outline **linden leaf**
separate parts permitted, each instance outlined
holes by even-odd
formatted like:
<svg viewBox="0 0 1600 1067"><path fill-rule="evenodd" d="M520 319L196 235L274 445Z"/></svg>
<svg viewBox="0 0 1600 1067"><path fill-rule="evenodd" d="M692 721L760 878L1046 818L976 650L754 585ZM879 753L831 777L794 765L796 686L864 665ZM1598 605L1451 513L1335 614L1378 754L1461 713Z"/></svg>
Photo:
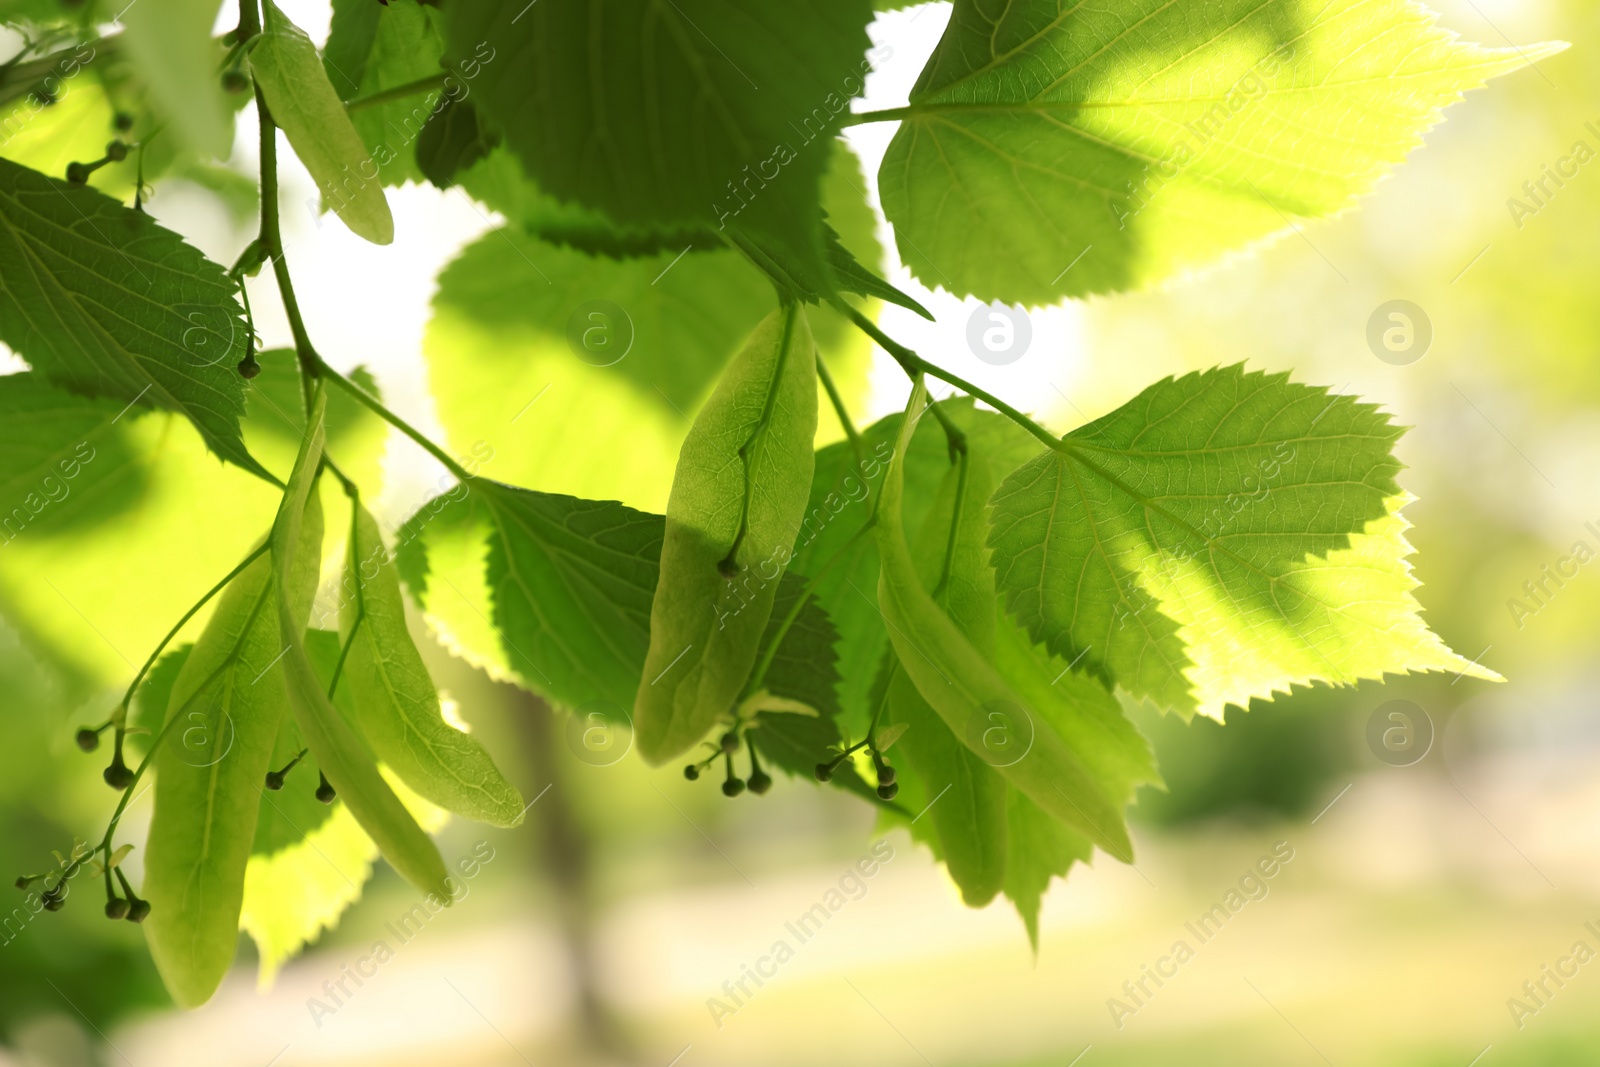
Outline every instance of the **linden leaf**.
<svg viewBox="0 0 1600 1067"><path fill-rule="evenodd" d="M1451 652L1419 619L1399 508L1409 499L1394 481L1400 465L1390 452L1401 431L1374 405L1236 366L1161 381L1121 408L1065 437L1061 449L1048 451L1013 472L996 492L991 546L1009 609L1054 654L1163 707L1222 719L1223 709L1317 680L1346 685L1389 672L1449 670L1493 680L1499 676Z"/></svg>
<svg viewBox="0 0 1600 1067"><path fill-rule="evenodd" d="M1095 5L1039 0L957 0L945 35L919 78L879 173L884 211L895 229L902 259L925 284L987 299L1045 305L1072 296L1139 287L1213 262L1225 253L1346 207L1417 146L1444 107L1490 79L1561 50L1559 43L1491 49L1458 41L1412 0L1225 0L1205 4L1151 0Z"/></svg>

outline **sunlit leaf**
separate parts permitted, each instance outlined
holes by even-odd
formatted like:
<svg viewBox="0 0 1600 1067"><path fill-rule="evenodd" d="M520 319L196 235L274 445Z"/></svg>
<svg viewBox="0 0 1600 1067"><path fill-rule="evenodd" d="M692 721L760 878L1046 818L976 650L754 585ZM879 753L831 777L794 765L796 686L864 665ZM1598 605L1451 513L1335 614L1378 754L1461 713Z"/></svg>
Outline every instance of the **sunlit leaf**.
<svg viewBox="0 0 1600 1067"><path fill-rule="evenodd" d="M386 5L353 0L336 3L323 65L329 81L342 99L348 100L398 88L441 73L442 41L439 34L437 8L411 0L392 0ZM437 88L358 108L350 113L351 122L378 168L382 185L396 185L423 178L416 159L421 133L444 108L464 91L458 78L451 95Z"/></svg>
<svg viewBox="0 0 1600 1067"><path fill-rule="evenodd" d="M1007 302L1048 304L1069 296L1133 288L1212 263L1225 253L1287 230L1296 220L1330 215L1346 207L1417 146L1444 107L1491 78L1551 55L1561 44L1491 49L1458 41L1421 5L1405 0L1228 0L1200 5L1148 0L1100 6L1024 0L998 7L983 0L957 0L946 34L919 78L879 174L884 208L896 231L902 259L925 285Z"/></svg>
<svg viewBox="0 0 1600 1067"><path fill-rule="evenodd" d="M969 906L983 906L1000 891L1006 871L1008 783L991 765L956 735L918 690L894 652L895 660L887 694L886 722L905 725L900 750L930 792L940 799L926 811L940 842L938 852ZM928 516L917 535L912 554L919 580L935 604L980 654L992 655L995 639L994 580L983 539L988 525L985 505L994 483L985 457L971 449L950 465Z"/></svg>
<svg viewBox="0 0 1600 1067"><path fill-rule="evenodd" d="M1458 670L1476 677L1498 677L1449 651L1418 619L1399 508L1404 503L1391 450L1402 430L1373 405L1236 366L1161 381L1115 412L1068 435L1061 450L1046 452L1014 472L997 491L991 543L1009 609L1051 651L1162 707L1221 718L1224 708L1319 679L1337 685L1407 670Z"/></svg>
<svg viewBox="0 0 1600 1067"><path fill-rule="evenodd" d="M281 724L289 708L279 604L290 600L308 609L318 575L305 561L316 558L321 538L321 513L313 495L292 535L301 539L298 570L277 551L262 555L223 591L217 609L184 663L173 686L166 718L168 735L157 754L154 809L146 852L143 894L153 908L145 927L152 954L168 989L180 1004L193 1007L209 999L228 970L236 947L246 865L254 842L264 780Z"/></svg>

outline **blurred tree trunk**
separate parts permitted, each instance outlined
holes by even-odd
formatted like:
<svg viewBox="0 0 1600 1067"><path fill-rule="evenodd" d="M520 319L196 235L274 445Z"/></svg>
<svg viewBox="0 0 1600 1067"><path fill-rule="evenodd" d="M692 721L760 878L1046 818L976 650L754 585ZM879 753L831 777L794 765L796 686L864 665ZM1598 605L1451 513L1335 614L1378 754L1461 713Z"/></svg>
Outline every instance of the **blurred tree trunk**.
<svg viewBox="0 0 1600 1067"><path fill-rule="evenodd" d="M595 940L598 908L592 854L584 828L576 819L565 775L570 769L558 753L563 741L561 716L538 697L518 687L507 687L515 706L514 719L529 756L535 779L530 799L545 790L529 810L528 817L539 826L538 876L551 884L557 898L559 930L564 942L575 987L578 1038L601 1057L631 1059L634 1051L627 1036L605 1003L598 979Z"/></svg>

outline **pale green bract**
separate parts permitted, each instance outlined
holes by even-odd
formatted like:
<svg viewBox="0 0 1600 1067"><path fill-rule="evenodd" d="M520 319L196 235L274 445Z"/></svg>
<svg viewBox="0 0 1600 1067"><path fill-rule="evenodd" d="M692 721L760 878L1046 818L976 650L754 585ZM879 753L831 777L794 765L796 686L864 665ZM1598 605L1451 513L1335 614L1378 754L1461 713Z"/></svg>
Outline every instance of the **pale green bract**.
<svg viewBox="0 0 1600 1067"><path fill-rule="evenodd" d="M317 50L303 30L293 23L271 0L265 0L263 32L249 51L257 86L273 118L317 184L325 206L332 209L355 234L376 244L390 244L394 238L393 219L379 179L378 169L327 76Z"/></svg>
<svg viewBox="0 0 1600 1067"><path fill-rule="evenodd" d="M787 566L803 515L814 466L813 440L817 421L814 344L804 311L792 304L770 314L727 370L684 441L668 505L659 581L652 604L649 647L633 712L642 756L656 764L686 751L732 709L751 670L771 611L780 575Z"/></svg>
<svg viewBox="0 0 1600 1067"><path fill-rule="evenodd" d="M245 875L240 927L257 945L259 988L270 987L282 966L326 930L335 927L344 911L359 900L380 851L340 799L324 805L315 796L319 773L315 757L308 754L286 775L283 789L262 791L261 818ZM305 633L305 649L319 680L325 684L332 680L342 648L338 633L312 628ZM425 831L436 832L448 822L450 814L413 793L387 768L380 768L387 782ZM271 766L281 768L304 748L300 729L291 715L283 722ZM333 698L342 715L355 719L349 686L341 682Z"/></svg>
<svg viewBox="0 0 1600 1067"><path fill-rule="evenodd" d="M926 809L947 868L968 906L984 906L1001 890L1006 872L1008 802L1009 784L940 719L896 659L887 693L886 722L907 726L897 746L938 802ZM994 486L986 458L967 451L948 471L916 539L912 554L920 581L936 604L981 654L993 656L995 623L994 578L983 539L987 530L986 501Z"/></svg>
<svg viewBox="0 0 1600 1067"><path fill-rule="evenodd" d="M278 541L230 584L173 684L166 717L167 737L157 753L154 812L147 845L143 894L152 904L145 928L152 955L166 985L180 1004L191 1007L208 1001L227 972L236 947L246 874L274 744L289 707L280 616L281 604L304 616L315 590L322 529L321 511L314 495L299 501L300 517L294 529L283 532L300 542L296 562Z"/></svg>
<svg viewBox="0 0 1600 1067"><path fill-rule="evenodd" d="M478 741L444 721L437 691L410 636L394 562L382 542L377 523L358 501L352 501L353 525L341 594L340 635L349 645L339 684L347 687L356 723L378 757L427 800L470 818L503 828L521 823L525 804Z"/></svg>
<svg viewBox="0 0 1600 1067"><path fill-rule="evenodd" d="M1004 777L1049 813L1071 825L1119 859L1131 859L1132 850L1119 803L1091 773L1049 721L1031 711L990 660L967 639L923 587L908 549L901 513L905 487L905 454L927 402L926 385L919 375L897 443L896 454L885 477L878 512L877 538L881 560L878 600L897 658L920 692L953 732L976 752L989 754ZM1023 756L1014 757L1015 747L1023 748Z"/></svg>
<svg viewBox="0 0 1600 1067"><path fill-rule="evenodd" d="M1408 500L1393 479L1400 466L1390 452L1401 432L1376 406L1236 366L1161 381L1116 411L1066 436L1060 451L1048 451L1015 471L996 492L991 546L1010 611L1053 652L1164 708L1222 718L1224 708L1318 680L1342 685L1392 672L1448 670L1495 681L1499 676L1451 652L1419 619L1399 509Z"/></svg>
<svg viewBox="0 0 1600 1067"><path fill-rule="evenodd" d="M1494 50L1458 41L1412 0L1226 0L1205 4L1144 0L1097 5L1056 0L957 0L949 27L912 93L878 178L885 212L895 228L902 259L925 285L1024 305L1138 287L1212 263L1225 253L1346 207L1416 146L1444 107L1485 81L1561 50L1560 43Z"/></svg>
<svg viewBox="0 0 1600 1067"><path fill-rule="evenodd" d="M447 873L437 848L381 776L364 741L333 706L305 650L304 635L309 604L303 610L280 597L279 624L290 706L311 753L342 801L394 869L420 889L448 901ZM288 483L272 533L273 552L279 567L294 571L300 526L311 511L307 503L316 500L315 481L324 452L326 396L320 384L315 394L302 449Z"/></svg>

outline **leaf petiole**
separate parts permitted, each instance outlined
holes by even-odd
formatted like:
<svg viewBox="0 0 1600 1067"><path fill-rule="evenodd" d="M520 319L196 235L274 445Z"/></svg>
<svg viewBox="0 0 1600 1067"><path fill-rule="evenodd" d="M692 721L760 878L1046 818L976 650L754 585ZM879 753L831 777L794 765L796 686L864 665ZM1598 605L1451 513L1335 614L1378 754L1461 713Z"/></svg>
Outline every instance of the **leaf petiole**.
<svg viewBox="0 0 1600 1067"><path fill-rule="evenodd" d="M437 460L453 475L464 483L473 481L475 476L467 471L434 442L390 410L355 383L338 373L318 358L319 374L349 394L353 398L415 442Z"/></svg>
<svg viewBox="0 0 1600 1067"><path fill-rule="evenodd" d="M1061 439L1015 408L987 391L924 359L912 350L889 337L868 318L836 296L829 302L898 361L908 375L914 378L917 371L941 380L988 404L1015 422L1053 450L1060 452L1069 451ZM931 404L930 408L949 434L951 426L937 404Z"/></svg>
<svg viewBox="0 0 1600 1067"><path fill-rule="evenodd" d="M420 93L442 89L451 72L443 71L410 82L357 97L345 102L346 113L353 112L369 107L379 105Z"/></svg>

